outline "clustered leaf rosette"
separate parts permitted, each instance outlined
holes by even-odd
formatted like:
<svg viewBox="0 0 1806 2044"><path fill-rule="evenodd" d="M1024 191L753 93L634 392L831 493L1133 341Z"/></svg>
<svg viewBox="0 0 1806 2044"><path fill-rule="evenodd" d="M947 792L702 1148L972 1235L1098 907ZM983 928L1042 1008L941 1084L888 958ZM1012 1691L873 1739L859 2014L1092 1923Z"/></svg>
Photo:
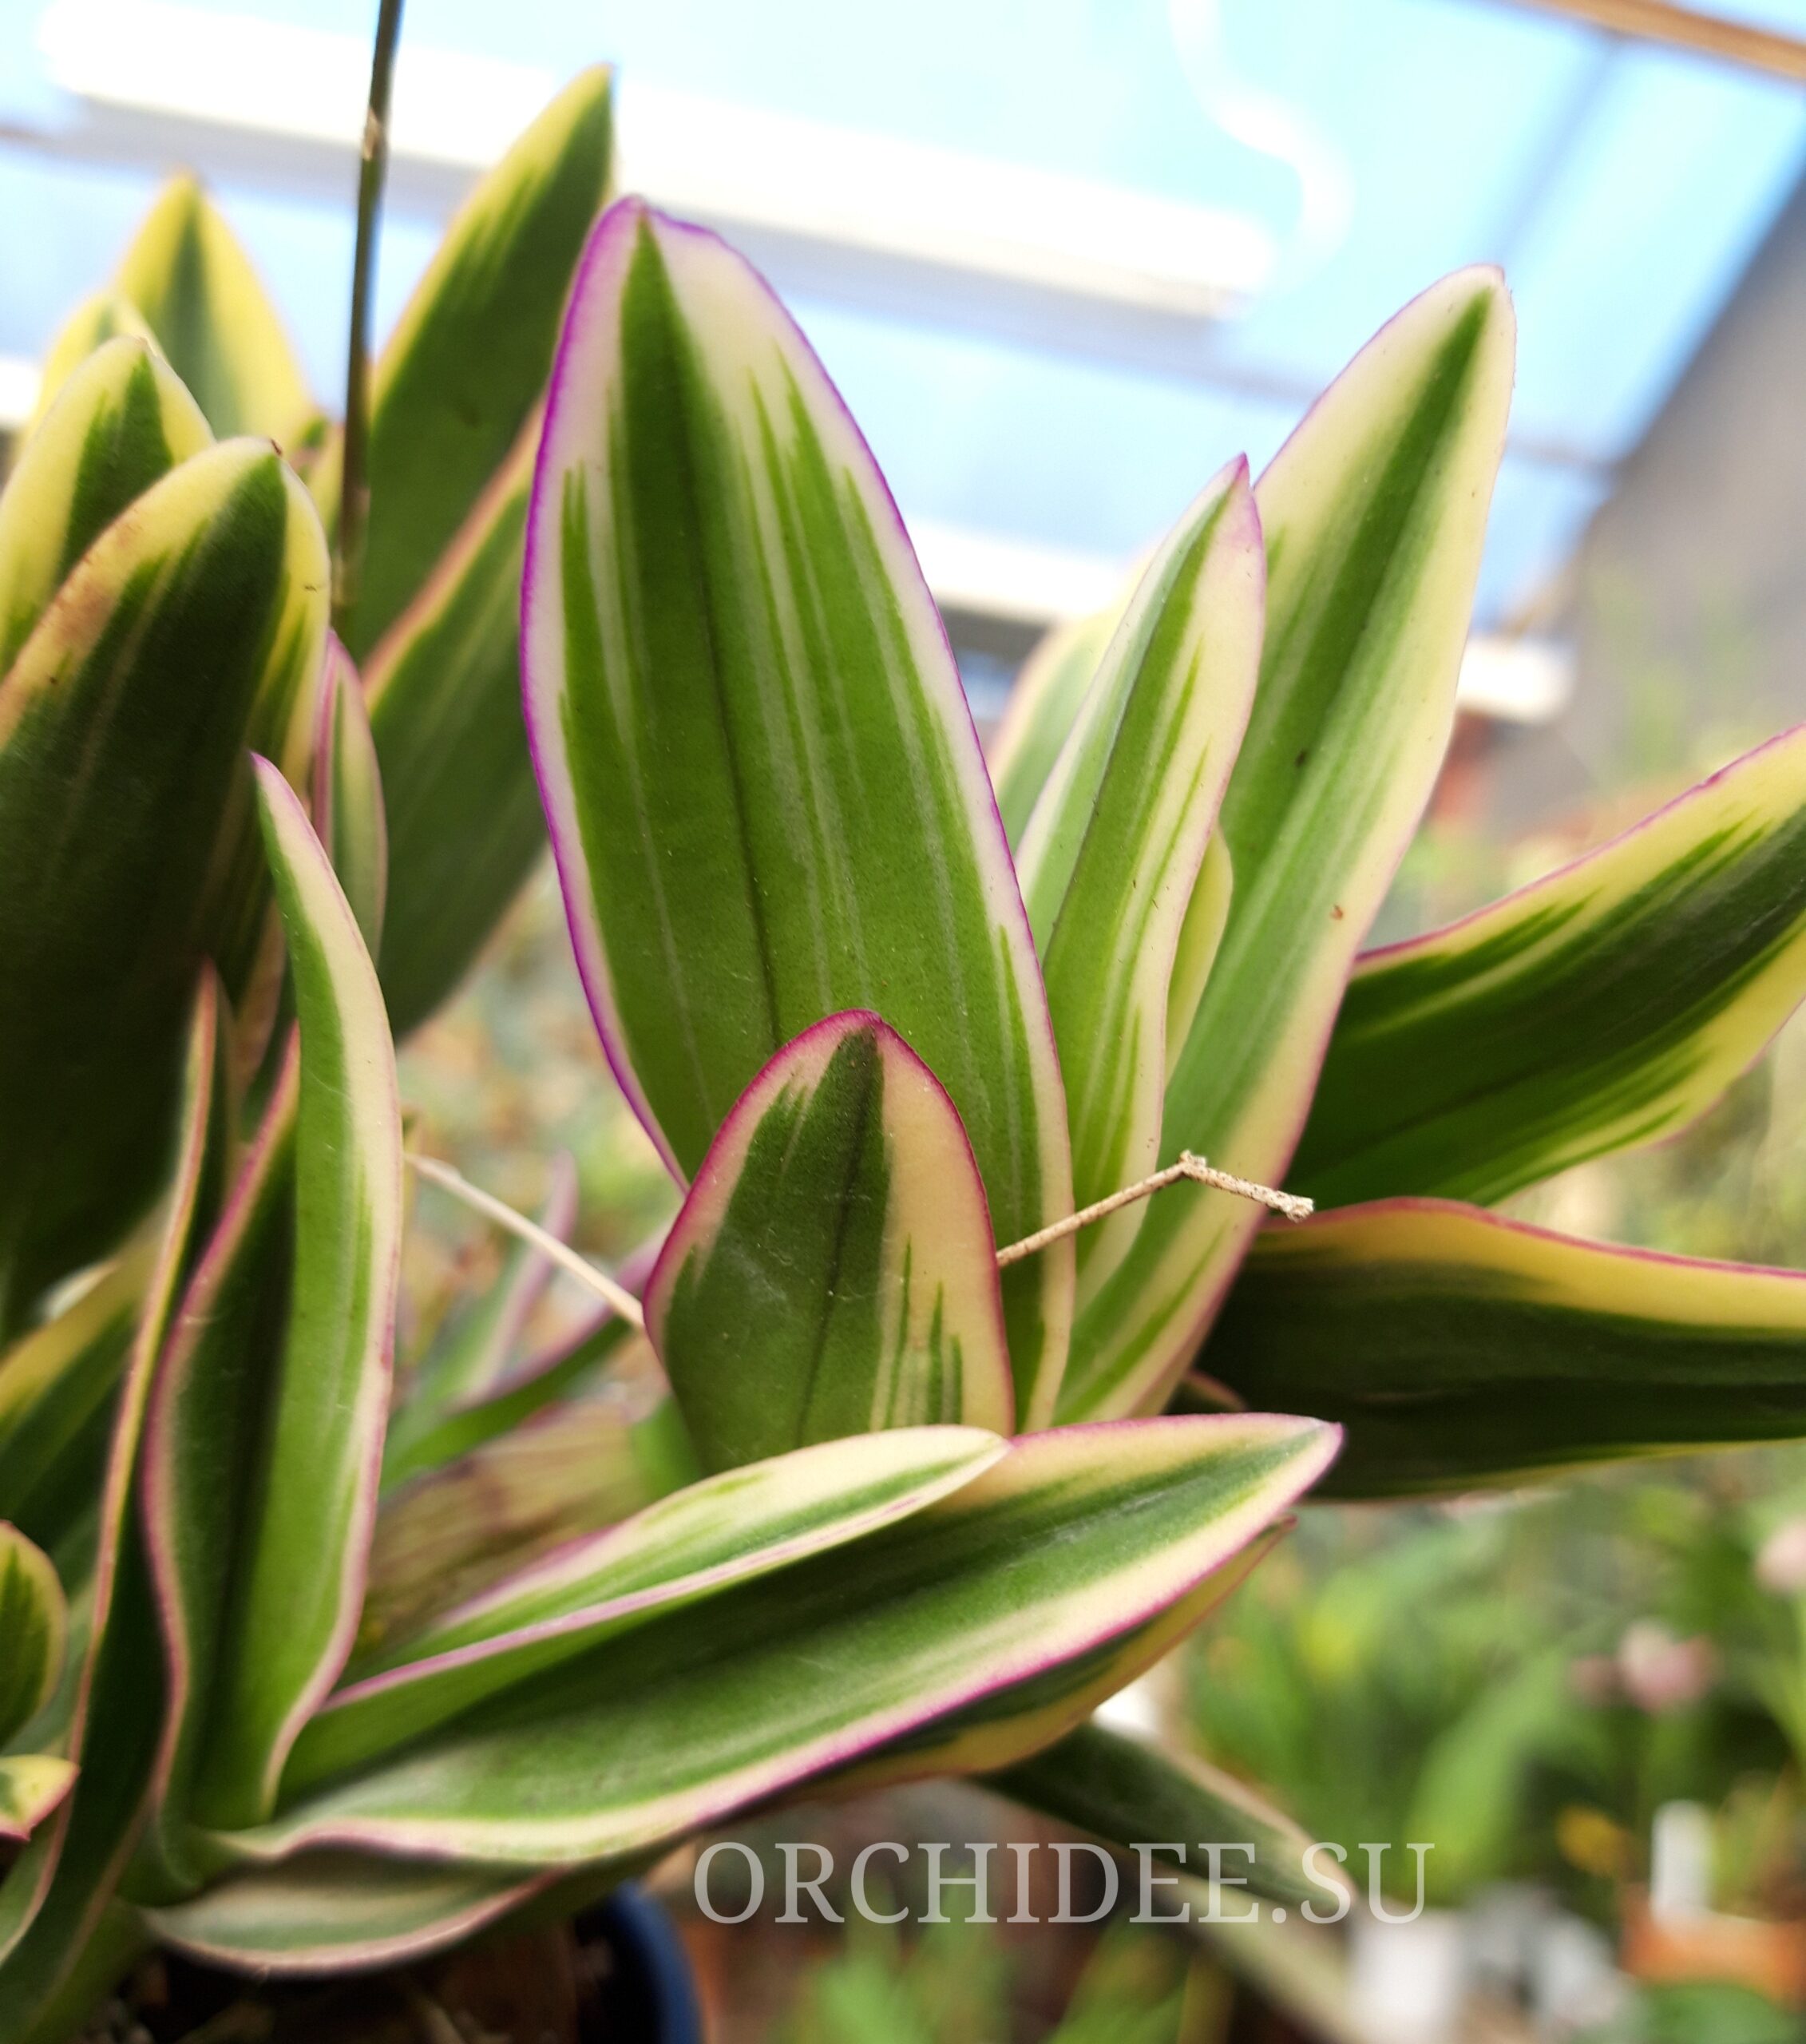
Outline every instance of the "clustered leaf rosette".
<svg viewBox="0 0 1806 2044"><path fill-rule="evenodd" d="M261 441L213 442L204 414L278 433L330 510L337 450L305 402L224 224L184 187L57 350L63 382L0 502L0 1299L17 1338L0 1358L0 1834L18 1843L0 1888L0 2044L55 2037L152 1941L259 1974L380 1967L608 1886L694 1832L790 1792L967 1772L1111 1839L1260 1840L1266 1891L1305 1895L1298 1834L1240 1787L1087 1722L1232 1588L1318 1479L1353 1495L1458 1487L1595 1456L1806 1430L1801 1279L1614 1250L1515 1227L1477 1206L1583 1157L1663 1134L1707 1105L1806 991L1806 751L1780 739L1627 838L1449 932L1357 957L1444 751L1512 372L1511 313L1495 272L1463 271L1416 299L1354 360L1256 485L1239 462L1211 480L1113 616L1071 628L1039 659L988 772L936 611L873 459L805 339L751 268L715 238L624 200L588 232L607 171L606 86L586 80L556 103L459 216L377 375L369 565L340 644L327 636L324 536L295 470ZM543 800L582 980L616 1075L685 1192L677 1222L613 1311L552 1354L522 1353L547 1256L525 1247L398 1388L391 1380L405 1161L392 1039L443 995L532 858ZM1076 1232L1061 1222L1183 1152L1326 1202L1301 1227L1189 1181ZM556 1238L575 1217L568 1178L542 1218Z"/></svg>

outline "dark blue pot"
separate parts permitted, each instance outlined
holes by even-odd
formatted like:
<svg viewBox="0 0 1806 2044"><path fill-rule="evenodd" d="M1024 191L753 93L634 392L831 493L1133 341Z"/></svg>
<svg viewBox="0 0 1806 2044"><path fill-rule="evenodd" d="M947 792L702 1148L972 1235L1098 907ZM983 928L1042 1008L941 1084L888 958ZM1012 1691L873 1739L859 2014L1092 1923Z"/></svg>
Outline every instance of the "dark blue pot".
<svg viewBox="0 0 1806 2044"><path fill-rule="evenodd" d="M626 1883L612 1891L604 1902L575 1919L574 1931L582 1943L604 1944L614 1962L600 1985L600 2014L592 2031L593 2044L703 2044L699 2002L688 1955L668 1913L636 1885Z"/></svg>

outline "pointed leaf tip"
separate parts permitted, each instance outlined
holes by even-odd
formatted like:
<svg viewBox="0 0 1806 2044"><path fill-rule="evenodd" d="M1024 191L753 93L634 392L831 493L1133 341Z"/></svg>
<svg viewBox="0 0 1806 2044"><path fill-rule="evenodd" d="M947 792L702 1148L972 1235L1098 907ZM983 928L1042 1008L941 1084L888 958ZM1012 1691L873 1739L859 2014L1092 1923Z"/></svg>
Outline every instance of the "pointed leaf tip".
<svg viewBox="0 0 1806 2044"><path fill-rule="evenodd" d="M1081 1209L1147 1176L1156 1166L1169 1055L1165 1027L1182 929L1250 711L1259 667L1265 576L1261 524L1243 458L1220 471L1186 513L1143 574L1033 812L1022 844L1019 871L1042 961L1067 1095L1073 1148L1075 1199ZM1081 1236L1077 1251L1082 1298L1094 1292L1133 1239L1144 1215L1137 1209Z"/></svg>
<svg viewBox="0 0 1806 2044"><path fill-rule="evenodd" d="M186 174L171 179L155 200L115 274L117 289L142 315L170 362L220 436L249 434L282 442L304 417L309 406L306 384L284 324L243 244L196 179Z"/></svg>
<svg viewBox="0 0 1806 2044"><path fill-rule="evenodd" d="M0 675L4 674L76 562L114 517L172 468L211 444L212 437L194 401L165 362L146 342L124 336L107 340L71 370L39 427L27 442L0 497Z"/></svg>
<svg viewBox="0 0 1806 2044"><path fill-rule="evenodd" d="M0 1190L0 1327L16 1316L47 1283L109 1250L151 1198L166 1155L182 1038L198 959L212 957L235 1003L243 996L268 908L244 754L248 744L277 751L299 731L303 755L325 624L327 558L318 519L301 486L265 442L238 440L204 449L159 477L85 549L0 683L0 869L32 872L35 885L0 902L0 1146L10 1167Z"/></svg>
<svg viewBox="0 0 1806 2044"><path fill-rule="evenodd" d="M466 196L383 347L375 369L369 454L370 524L362 580L347 631L353 654L365 657L430 580L526 426L546 382L574 268L608 193L613 155L612 77L605 67L591 67L575 77L549 104Z"/></svg>
<svg viewBox="0 0 1806 2044"><path fill-rule="evenodd" d="M1515 318L1496 272L1458 271L1422 294L1379 331L1309 410L1256 486L1267 553L1266 623L1260 683L1220 815L1235 882L1219 949L1166 1087L1160 1151L1163 1161L1188 1149L1235 1175L1269 1185L1284 1179L1356 949L1416 827L1446 749L1493 482L1504 443L1514 358ZM1124 1260L1084 1305L1062 1408L1073 1418L1162 1404L1218 1308L1260 1222L1254 1209L1212 1192L1182 1189L1149 1206Z"/></svg>

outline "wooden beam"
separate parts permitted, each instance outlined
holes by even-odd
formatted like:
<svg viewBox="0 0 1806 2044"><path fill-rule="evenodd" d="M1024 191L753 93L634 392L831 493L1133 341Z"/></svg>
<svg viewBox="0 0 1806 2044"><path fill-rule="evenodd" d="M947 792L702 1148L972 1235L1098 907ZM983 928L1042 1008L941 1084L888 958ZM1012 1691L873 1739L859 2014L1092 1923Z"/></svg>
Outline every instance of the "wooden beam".
<svg viewBox="0 0 1806 2044"><path fill-rule="evenodd" d="M1722 18L1665 0L1511 0L1511 4L1563 17L1625 38L1656 42L1800 84L1806 84L1806 41L1745 22Z"/></svg>

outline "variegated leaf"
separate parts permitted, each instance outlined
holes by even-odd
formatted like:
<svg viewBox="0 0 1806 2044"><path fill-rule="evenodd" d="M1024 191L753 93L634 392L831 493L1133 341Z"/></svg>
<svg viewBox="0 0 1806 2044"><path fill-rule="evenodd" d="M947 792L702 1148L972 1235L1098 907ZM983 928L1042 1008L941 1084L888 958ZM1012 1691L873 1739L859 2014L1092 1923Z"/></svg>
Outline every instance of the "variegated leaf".
<svg viewBox="0 0 1806 2044"><path fill-rule="evenodd" d="M146 1855L164 1894L187 1893L200 1876L187 1827L195 1778L231 1636L232 1594L246 1523L250 1518L282 1351L294 1253L295 1138L299 1073L299 1044L291 1033L258 1129L243 1161L223 1214L191 1278L166 1341L147 1415L141 1482L146 1550L160 1613L169 1684L152 1785L153 1809Z"/></svg>
<svg viewBox="0 0 1806 2044"><path fill-rule="evenodd" d="M1085 1206L1147 1175L1158 1154L1168 1057L1165 1023L1180 935L1247 718L1260 664L1265 559L1245 461L1216 477L1178 525L1144 575L1032 813L1018 858L1019 875L1042 966L1067 1097L1075 1202ZM1143 1217L1131 1210L1080 1236L1076 1252L1081 1301L1119 1262Z"/></svg>
<svg viewBox="0 0 1806 2044"><path fill-rule="evenodd" d="M268 1389L260 1461L241 1523L226 1647L216 1679L212 1726L193 1795L196 1816L212 1824L255 1822L272 1808L281 1769L301 1727L330 1689L354 1641L375 1504L389 1385L402 1211L401 1130L393 1051L375 975L347 902L292 790L267 761L255 763L265 837L295 981L300 1039L293 1288L276 1374Z"/></svg>
<svg viewBox="0 0 1806 2044"><path fill-rule="evenodd" d="M733 1109L710 1149L656 1264L645 1298L647 1326L704 1468L719 1470L815 1442L889 1427L957 1421L1000 1432L1012 1431L1014 1408L995 1254L981 1184L956 1113L933 1075L877 1016L851 1013L819 1023L774 1057Z"/></svg>
<svg viewBox="0 0 1806 2044"><path fill-rule="evenodd" d="M1154 1618L1092 1651L953 1713L888 1745L826 1784L837 1793L863 1792L880 1786L952 1774L971 1774L1004 1769L1063 1739L1113 1696L1159 1663L1245 1579L1278 1538L1279 1528L1269 1528Z"/></svg>
<svg viewBox="0 0 1806 2044"><path fill-rule="evenodd" d="M391 912L378 964L394 1028L402 1036L428 1016L459 981L530 873L545 844L545 828L522 722L519 661L521 580L529 499L540 430L537 413L426 579L373 650L366 664L370 721L382 770L391 833Z"/></svg>
<svg viewBox="0 0 1806 2044"><path fill-rule="evenodd" d="M1019 1239L1070 1207L1070 1169L1060 1079L1026 920L954 666L912 551L873 462L812 351L753 271L713 236L622 201L598 227L579 279L552 386L529 539L523 639L528 718L580 970L604 1039L631 1099L678 1171L693 1172L735 1100L775 1051L830 1013L869 1008L894 1027L947 1087L972 1143L999 1238ZM1050 1417L1069 1323L1072 1254L1067 1242L1009 1272L1004 1289L1019 1414L1030 1424Z"/></svg>
<svg viewBox="0 0 1806 2044"><path fill-rule="evenodd" d="M1236 885L1220 949L1166 1090L1160 1161L1189 1149L1227 1171L1269 1184L1284 1175L1355 950L1415 826L1445 748L1493 477L1503 445L1513 360L1513 316L1496 271L1468 269L1432 287L1384 327L1311 410L1256 489L1269 557L1265 653L1252 717L1221 813ZM1261 1218L1258 1207L1224 1192L1186 1184L1146 1204L1133 1246L1081 1313L1062 1411L1071 1416L1128 1410L1162 1401L1208 1325Z"/></svg>
<svg viewBox="0 0 1806 2044"><path fill-rule="evenodd" d="M1016 679L1003 720L990 750L990 766L1000 815L1012 849L1020 846L1036 802L1070 733L1123 612L1121 605L1063 623L1049 632L1031 653Z"/></svg>
<svg viewBox="0 0 1806 2044"><path fill-rule="evenodd" d="M38 430L71 374L97 350L111 339L123 335L156 346L156 338L137 308L116 291L103 290L82 300L56 334L45 357L33 411L21 438L28 441Z"/></svg>
<svg viewBox="0 0 1806 2044"><path fill-rule="evenodd" d="M989 1785L1007 1796L1093 1834L1124 1851L1161 1844L1178 1848L1186 1864L1201 1873L1204 1849L1214 1844L1246 1856L1224 1858L1225 1870L1246 1880L1249 1891L1286 1904L1325 1902L1325 1876L1313 1876L1305 1863L1311 1841L1300 1828L1242 1782L1194 1757L1152 1745L1095 1723L1084 1725L1038 1755L996 1777Z"/></svg>
<svg viewBox="0 0 1806 2044"><path fill-rule="evenodd" d="M1213 833L1182 922L1168 986L1165 1028L1166 1078L1169 1082L1189 1035L1222 942L1233 897L1234 864L1221 831Z"/></svg>
<svg viewBox="0 0 1806 2044"><path fill-rule="evenodd" d="M77 1770L73 1762L58 1755L42 1753L0 1755L0 1840L18 1844L28 1840L62 1804L73 1785Z"/></svg>
<svg viewBox="0 0 1806 2044"><path fill-rule="evenodd" d="M56 1689L67 1646L68 1611L61 1586L49 1557L12 1525L0 1520L0 1641L5 1644L5 1659L0 1662L0 1751L5 1750L18 1733L45 1707Z"/></svg>
<svg viewBox="0 0 1806 2044"><path fill-rule="evenodd" d="M42 424L26 444L0 498L0 675L4 674L80 556L116 516L172 467L211 444L212 437L193 401L162 359L145 343L119 338L107 342L74 370Z"/></svg>
<svg viewBox="0 0 1806 2044"><path fill-rule="evenodd" d="M1689 1260L1566 1238L1452 1202L1400 1199L1338 1210L1263 1235L1238 1280L1205 1351L1205 1368L1246 1398L1292 1400L1347 1424L1348 1446L1327 1487L1338 1495L1360 1496L1459 1488L1626 1455L1806 1435L1806 1274Z"/></svg>
<svg viewBox="0 0 1806 2044"><path fill-rule="evenodd" d="M46 1284L109 1249L149 1199L166 1151L178 1083L182 1035L199 958L212 954L236 994L264 913L268 885L248 862L250 789L243 748L267 727L290 739L285 764L304 759L325 622L327 562L318 519L300 486L266 445L240 440L198 454L153 485L86 550L0 684L0 870L33 874L33 886L0 893L0 1333L18 1321Z"/></svg>
<svg viewBox="0 0 1806 2044"><path fill-rule="evenodd" d="M1489 1202L1589 1157L1669 1135L1704 1111L1753 1060L1806 993L1806 726L1756 750L1606 846L1447 929L1367 955L1350 980L1293 1174L1298 1189L1333 1206L1398 1194L1451 1195Z"/></svg>
<svg viewBox="0 0 1806 2044"><path fill-rule="evenodd" d="M221 1840L221 1848L259 1859L327 1844L539 1866L594 1860L651 1848L833 1769L934 1718L1036 1677L1139 1626L1189 1593L1319 1475L1335 1451L1336 1432L1313 1421L1238 1416L1053 1432L1024 1437L983 1476L898 1525L712 1598L706 1628L683 1610L648 1623L469 1714L388 1765L301 1800L271 1825Z"/></svg>
<svg viewBox="0 0 1806 2044"><path fill-rule="evenodd" d="M358 925L366 947L374 957L381 945L387 896L389 846L384 789L362 683L354 667L335 635L329 634L313 759L313 822Z"/></svg>
<svg viewBox="0 0 1806 2044"><path fill-rule="evenodd" d="M310 409L305 381L279 315L236 235L192 176L179 176L164 187L115 273L115 289L143 318L168 361L219 436L251 434L283 442L306 418Z"/></svg>
<svg viewBox="0 0 1806 2044"><path fill-rule="evenodd" d="M656 1617L858 1539L921 1510L975 1479L1005 1452L1002 1440L972 1428L925 1427L824 1443L695 1483L608 1531L571 1545L383 1650L329 1701L302 1735L284 1782L291 1796L332 1777L358 1769L437 1729L489 1697L521 1684Z"/></svg>
<svg viewBox="0 0 1806 2044"><path fill-rule="evenodd" d="M0 1358L0 1512L39 1544L54 1547L68 1535L93 1500L106 1460L115 1393L124 1369L153 1254L149 1239L136 1243L63 1311L26 1334Z"/></svg>
<svg viewBox="0 0 1806 2044"><path fill-rule="evenodd" d="M105 1920L145 1816L164 1694L161 1643L137 1513L139 1454L146 1409L161 1344L190 1267L215 1214L231 1142L218 981L204 974L188 1031L180 1131L153 1262L137 1317L101 1489L80 1657L59 1744L78 1769L75 1781L0 1883L0 2038L63 2034L51 2026L64 1986L78 1977L91 1940L106 1938ZM82 2012L66 2010L65 2028Z"/></svg>
<svg viewBox="0 0 1806 2044"><path fill-rule="evenodd" d="M347 635L354 656L367 655L423 585L521 434L544 389L574 267L605 196L612 164L612 92L607 69L585 69L556 97L471 192L450 226L382 351L374 372L368 461L370 512L367 548Z"/></svg>
<svg viewBox="0 0 1806 2044"><path fill-rule="evenodd" d="M338 1976L400 1967L479 1932L548 1887L552 1878L325 1852L305 1855L279 1866L252 1869L216 1883L191 1901L145 1912L145 1919L159 1943L212 1966L263 1978L323 1974Z"/></svg>

